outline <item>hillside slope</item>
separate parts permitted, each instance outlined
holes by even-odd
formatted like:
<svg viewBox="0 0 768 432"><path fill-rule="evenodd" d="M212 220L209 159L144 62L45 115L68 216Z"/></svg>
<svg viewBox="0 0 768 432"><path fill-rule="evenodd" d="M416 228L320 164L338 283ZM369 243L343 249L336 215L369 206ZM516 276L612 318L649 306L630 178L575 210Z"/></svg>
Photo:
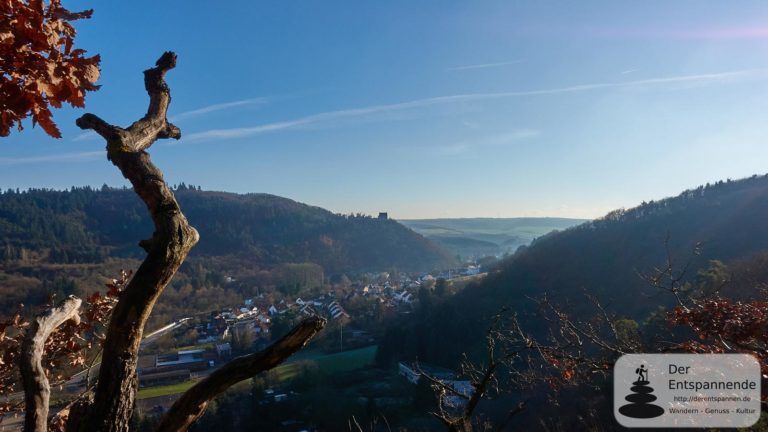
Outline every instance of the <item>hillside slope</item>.
<svg viewBox="0 0 768 432"><path fill-rule="evenodd" d="M233 255L249 259L254 266L267 266L287 262L312 262L322 265L326 272L382 270L395 268L406 271L426 271L451 265L454 261L441 248L395 221L337 215L326 210L268 194L238 194L202 191L182 186L176 193L181 206L191 223L201 233L201 241L192 251L192 257ZM0 262L53 262L70 263L99 262L108 256L127 257L141 257L142 251L136 246L138 241L152 234L152 224L143 205L130 189L105 189L77 188L70 191L33 190L25 192L8 191L0 195Z"/></svg>
<svg viewBox="0 0 768 432"><path fill-rule="evenodd" d="M595 308L583 297L586 290L619 316L642 320L659 307L674 303L671 295L650 287L637 273L650 273L655 266L664 266L666 259L665 239L669 236L669 252L679 270L690 260L686 278L691 280L714 259L730 262L747 259L768 250L768 176L754 176L745 180L720 182L686 191L676 197L643 204L630 210L617 210L600 219L540 238L508 259L478 285L466 289L439 305L422 321L407 325L392 339L401 354L448 365L457 360L461 352L481 348L488 319L505 305L516 311L534 330L543 326L532 300L546 295L571 313L585 317L595 316ZM693 253L699 244L699 254Z"/></svg>
<svg viewBox="0 0 768 432"><path fill-rule="evenodd" d="M625 315L640 318L661 303L672 302L671 298L660 297L637 274L650 272L654 267L664 265L668 250L678 270L690 261L689 281L695 278L697 270L708 265L710 260L730 261L749 257L768 250L768 176L754 176L747 179L717 183L685 191L675 197L649 202L628 210L616 210L599 219L538 239L528 248L508 260L500 271L485 282L479 294L483 297L497 295L506 301L514 301L520 293L537 294L545 293L565 299L575 299L585 289L611 303Z"/></svg>

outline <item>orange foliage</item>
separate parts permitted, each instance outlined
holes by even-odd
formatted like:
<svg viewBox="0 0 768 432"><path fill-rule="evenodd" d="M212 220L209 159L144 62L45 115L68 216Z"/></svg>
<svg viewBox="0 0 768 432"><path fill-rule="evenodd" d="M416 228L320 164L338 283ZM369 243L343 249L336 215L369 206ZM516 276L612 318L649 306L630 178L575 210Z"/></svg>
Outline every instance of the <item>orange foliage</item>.
<svg viewBox="0 0 768 432"><path fill-rule="evenodd" d="M695 302L692 308L677 307L669 314L669 319L672 324L688 326L700 340L692 340L676 345L676 349L693 353L721 353L734 352L751 354L755 356L760 363L764 380L768 377L768 334L765 330L768 326L768 302L761 300L742 302L720 297L711 297ZM764 385L763 390L763 398L768 400L768 393Z"/></svg>
<svg viewBox="0 0 768 432"><path fill-rule="evenodd" d="M12 126L22 130L21 120L31 115L33 125L39 124L48 135L57 138L62 136L52 117L50 107L60 108L65 101L74 107L83 107L86 92L98 89L95 83L99 75L100 56L85 57L86 50L74 48L75 29L69 22L91 17L92 10L75 13L63 8L59 0L49 0L46 5L43 0L0 0L0 136L9 136Z"/></svg>

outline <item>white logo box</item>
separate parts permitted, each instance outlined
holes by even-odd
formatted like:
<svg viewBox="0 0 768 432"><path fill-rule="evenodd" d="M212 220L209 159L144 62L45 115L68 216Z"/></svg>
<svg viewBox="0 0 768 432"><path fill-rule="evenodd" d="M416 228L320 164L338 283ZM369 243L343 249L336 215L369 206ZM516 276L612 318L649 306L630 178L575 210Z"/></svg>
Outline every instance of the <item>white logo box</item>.
<svg viewBox="0 0 768 432"><path fill-rule="evenodd" d="M702 427L739 428L752 426L760 416L761 375L759 361L750 354L627 354L619 358L614 367L614 414L617 421L624 427L665 428L698 428Z"/></svg>

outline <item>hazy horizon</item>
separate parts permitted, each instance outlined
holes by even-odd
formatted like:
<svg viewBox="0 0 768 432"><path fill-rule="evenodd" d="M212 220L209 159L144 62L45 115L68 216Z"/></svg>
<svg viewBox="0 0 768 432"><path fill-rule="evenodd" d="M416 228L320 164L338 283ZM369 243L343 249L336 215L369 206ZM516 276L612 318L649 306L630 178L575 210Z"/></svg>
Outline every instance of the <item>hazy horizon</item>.
<svg viewBox="0 0 768 432"><path fill-rule="evenodd" d="M719 179L712 179L702 184L689 186L671 195L655 197L625 206L608 209L604 212L592 217L564 216L541 214L543 215L474 215L469 213L462 216L446 216L406 217L392 213L386 209L372 209L362 210L358 208L334 209L315 203L303 201L294 197L279 195L270 192L254 191L233 191L213 189L208 189L192 182L169 183L169 187L175 187L181 184L191 187L200 187L203 192L246 194L263 194L276 196L305 204L314 207L319 207L337 214L360 214L375 216L382 212L387 213L388 218L403 221L410 221L452 219L523 219L527 218L540 219L544 218L561 219L568 219L584 221L597 219L615 210L632 208L637 207L649 201L657 201L675 197L686 190L690 190L706 184L714 184L720 181L732 180L736 181L758 176L768 176L768 172L739 178ZM60 191L65 191L72 188L85 187L100 188L104 186L112 188L130 187L130 184L116 185L109 185L105 183L101 185L73 185L68 187L54 188L40 187L44 189L50 189ZM17 188L22 192L36 187L29 187L25 188ZM1 194L10 188L0 189Z"/></svg>

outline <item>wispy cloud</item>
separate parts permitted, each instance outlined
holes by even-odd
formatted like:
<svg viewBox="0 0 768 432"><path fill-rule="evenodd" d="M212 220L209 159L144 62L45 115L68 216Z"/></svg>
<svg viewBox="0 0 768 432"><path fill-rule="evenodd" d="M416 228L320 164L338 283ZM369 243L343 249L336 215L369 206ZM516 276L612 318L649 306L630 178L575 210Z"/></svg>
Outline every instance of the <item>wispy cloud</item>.
<svg viewBox="0 0 768 432"><path fill-rule="evenodd" d="M619 82L596 83L572 86L533 90L486 93L475 93L441 96L391 104L375 105L366 107L325 112L285 121L270 123L249 127L221 129L214 129L190 134L183 138L182 142L197 142L212 139L230 139L247 137L267 133L294 129L310 125L347 118L355 118L396 111L421 108L446 104L490 100L523 97L552 95L584 92L605 89L612 89L689 83L714 83L731 81L743 78L768 75L768 69L750 69L708 74L689 75Z"/></svg>
<svg viewBox="0 0 768 432"><path fill-rule="evenodd" d="M170 121L175 122L190 118L192 118L219 111L251 105L261 105L267 103L268 98L264 97L259 98L253 98L229 102L214 104L176 114L169 117ZM98 134L91 130L78 134L72 141L77 142L92 140L97 138Z"/></svg>
<svg viewBox="0 0 768 432"><path fill-rule="evenodd" d="M638 70L636 69L629 69L621 72L622 75L630 74L635 72Z"/></svg>
<svg viewBox="0 0 768 432"><path fill-rule="evenodd" d="M81 133L74 138L73 137L72 141L77 142L90 140L94 139L98 137L98 134L91 130L87 130L89 131L83 132Z"/></svg>
<svg viewBox="0 0 768 432"><path fill-rule="evenodd" d="M4 157L0 158L0 165L17 165L41 163L52 162L80 162L92 160L105 157L105 152L103 151L97 151L74 153L23 157Z"/></svg>
<svg viewBox="0 0 768 432"><path fill-rule="evenodd" d="M523 63L525 60L513 60L515 61L510 61L491 63L478 64L450 67L445 70L449 71L460 71L480 69L491 68Z"/></svg>
<svg viewBox="0 0 768 432"><path fill-rule="evenodd" d="M184 112L172 116L168 119L172 121L177 121L214 112L233 108L257 104L260 105L267 103L268 99L263 97L261 98L254 98L229 102L214 104L200 108Z"/></svg>

